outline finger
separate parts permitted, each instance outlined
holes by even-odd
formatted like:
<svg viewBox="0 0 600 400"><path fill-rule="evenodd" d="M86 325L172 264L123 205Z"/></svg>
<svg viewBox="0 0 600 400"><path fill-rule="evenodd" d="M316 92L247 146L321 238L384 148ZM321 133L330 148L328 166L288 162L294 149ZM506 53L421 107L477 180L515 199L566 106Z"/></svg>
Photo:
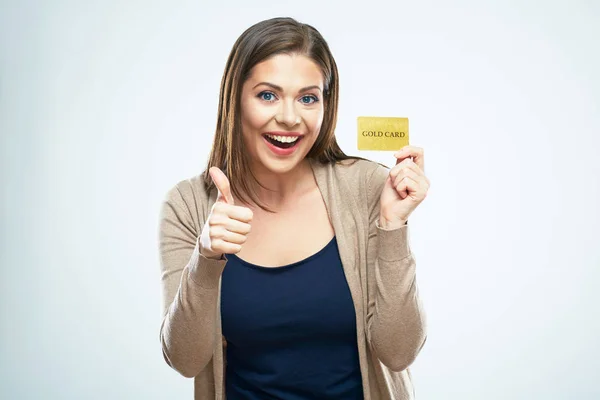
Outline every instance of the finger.
<svg viewBox="0 0 600 400"><path fill-rule="evenodd" d="M218 194L217 201L224 201L229 204L234 204L234 200L231 193L231 190L229 181L225 174L217 167L212 167L209 169L209 173L218 190Z"/></svg>
<svg viewBox="0 0 600 400"><path fill-rule="evenodd" d="M247 223L251 221L253 217L253 212L249 208L241 206L230 206L225 208L225 214L230 218L234 220L240 221L244 223Z"/></svg>
<svg viewBox="0 0 600 400"><path fill-rule="evenodd" d="M402 169L408 169L412 170L418 174L420 175L424 173L423 172L419 166L413 162L410 158L406 158L396 165L390 170L390 177L395 178Z"/></svg>
<svg viewBox="0 0 600 400"><path fill-rule="evenodd" d="M240 245L246 242L247 241L247 237L248 236L237 233L229 231L227 231L226 239L229 243L240 244Z"/></svg>
<svg viewBox="0 0 600 400"><path fill-rule="evenodd" d="M393 186L396 187L404 180L404 184L406 185L407 194L417 198L425 198L429 190L430 184L425 176L417 176L409 174L409 175L403 177L399 177L394 181ZM410 179L412 181L406 181L406 179Z"/></svg>
<svg viewBox="0 0 600 400"><path fill-rule="evenodd" d="M408 190L404 181L404 179L400 179L400 180L401 181L394 185L394 186L397 192L401 199L405 199L408 195Z"/></svg>
<svg viewBox="0 0 600 400"><path fill-rule="evenodd" d="M222 226L211 226L210 231L210 236L214 242L215 240L220 239L227 243L242 244L247 240L247 236L238 233L229 231Z"/></svg>
<svg viewBox="0 0 600 400"><path fill-rule="evenodd" d="M402 169L394 179L394 186L397 186L403 178L409 177L418 183L421 179L418 173L411 169Z"/></svg>
<svg viewBox="0 0 600 400"><path fill-rule="evenodd" d="M397 159L397 163L409 157L412 157L413 161L420 167L423 172L424 170L424 149L419 147L413 146L408 145L397 151L394 155Z"/></svg>
<svg viewBox="0 0 600 400"><path fill-rule="evenodd" d="M405 199L410 193L415 193L418 187L418 183L412 178L407 176L400 180L400 182L395 186L396 190L401 198L401 199Z"/></svg>
<svg viewBox="0 0 600 400"><path fill-rule="evenodd" d="M227 254L233 254L237 253L242 250L241 249L241 245L240 244L230 243L227 242L222 239L215 239L212 246L214 249L218 249L221 252Z"/></svg>
<svg viewBox="0 0 600 400"><path fill-rule="evenodd" d="M390 173L389 173L392 178L395 178L401 170L408 168L412 168L416 167L416 163L415 165L410 158L406 158L391 168ZM414 167L411 166L414 165Z"/></svg>
<svg viewBox="0 0 600 400"><path fill-rule="evenodd" d="M237 233L245 235L249 234L251 230L251 224L229 218L224 225L224 226L228 231Z"/></svg>
<svg viewBox="0 0 600 400"><path fill-rule="evenodd" d="M242 234L246 234L250 233L251 229L251 225L249 223L234 219L228 216L229 212L227 208L231 207L230 205L223 203L215 203L215 209L219 212L215 212L210 218L210 226L221 226L230 231ZM238 207L237 205L232 207Z"/></svg>

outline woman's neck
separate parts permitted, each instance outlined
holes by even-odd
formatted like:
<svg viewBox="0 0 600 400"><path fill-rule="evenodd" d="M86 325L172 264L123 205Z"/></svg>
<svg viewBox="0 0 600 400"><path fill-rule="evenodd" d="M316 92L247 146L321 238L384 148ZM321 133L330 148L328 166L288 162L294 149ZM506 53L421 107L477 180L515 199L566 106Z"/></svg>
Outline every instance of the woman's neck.
<svg viewBox="0 0 600 400"><path fill-rule="evenodd" d="M294 201L315 189L316 184L310 163L308 159L305 159L293 169L285 173L278 173L266 170L258 172L255 170L254 174L259 181L266 189L249 180L250 184L254 184L254 189L257 193L258 199L268 207L278 209L292 201Z"/></svg>

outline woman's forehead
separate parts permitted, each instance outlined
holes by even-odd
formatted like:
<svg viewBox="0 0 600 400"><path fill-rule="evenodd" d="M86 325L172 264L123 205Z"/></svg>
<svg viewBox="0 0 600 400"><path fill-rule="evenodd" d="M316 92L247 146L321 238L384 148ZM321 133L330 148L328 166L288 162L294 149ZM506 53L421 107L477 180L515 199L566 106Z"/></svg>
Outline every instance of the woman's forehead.
<svg viewBox="0 0 600 400"><path fill-rule="evenodd" d="M253 86L262 82L266 82L284 88L302 88L310 86L318 86L322 91L323 85L323 77L321 69L318 64L308 57L303 55L295 54L290 55L286 54L278 54L259 63L253 67L248 78L248 84Z"/></svg>

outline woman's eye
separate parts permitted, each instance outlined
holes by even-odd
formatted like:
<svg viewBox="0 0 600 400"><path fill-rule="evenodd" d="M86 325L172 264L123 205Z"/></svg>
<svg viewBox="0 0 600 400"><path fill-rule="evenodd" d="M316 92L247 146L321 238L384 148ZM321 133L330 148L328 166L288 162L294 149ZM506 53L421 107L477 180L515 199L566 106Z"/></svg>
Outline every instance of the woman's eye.
<svg viewBox="0 0 600 400"><path fill-rule="evenodd" d="M258 94L258 97L261 99L269 102L274 100L275 97L273 93L267 92L262 92Z"/></svg>
<svg viewBox="0 0 600 400"><path fill-rule="evenodd" d="M316 96L312 95L306 95L301 98L301 102L304 104L310 104L314 103L318 101L318 99Z"/></svg>

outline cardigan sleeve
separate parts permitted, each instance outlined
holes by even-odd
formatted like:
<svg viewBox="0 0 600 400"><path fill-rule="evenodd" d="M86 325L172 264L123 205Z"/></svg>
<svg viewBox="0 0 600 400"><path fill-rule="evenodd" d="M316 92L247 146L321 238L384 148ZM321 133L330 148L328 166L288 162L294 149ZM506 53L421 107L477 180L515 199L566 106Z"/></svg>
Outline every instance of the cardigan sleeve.
<svg viewBox="0 0 600 400"><path fill-rule="evenodd" d="M392 371L400 371L409 367L414 361L426 341L426 316L419 296L416 278L416 263L409 244L409 224L394 229L386 230L379 226L380 196L390 170L378 164L367 180L368 184L367 197L369 221L369 228L367 250L368 287L367 340L377 358Z"/></svg>
<svg viewBox="0 0 600 400"><path fill-rule="evenodd" d="M205 221L194 223L188 207L179 189L176 185L168 193L161 206L159 228L159 244L162 294L163 298L163 318L160 330L160 337L164 358L169 365L185 377L194 377L202 371L212 358L214 347L219 280L227 261L226 259L215 260L206 258L201 254L198 239Z"/></svg>

